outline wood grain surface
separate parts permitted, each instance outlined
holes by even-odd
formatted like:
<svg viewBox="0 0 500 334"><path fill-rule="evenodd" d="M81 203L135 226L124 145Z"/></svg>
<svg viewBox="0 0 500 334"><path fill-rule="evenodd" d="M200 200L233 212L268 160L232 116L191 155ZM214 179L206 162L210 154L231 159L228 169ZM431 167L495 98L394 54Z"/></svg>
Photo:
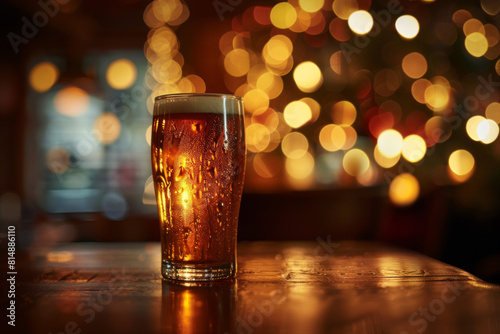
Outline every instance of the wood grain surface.
<svg viewBox="0 0 500 334"><path fill-rule="evenodd" d="M156 243L118 243L94 244L78 243L47 247L34 247L25 253L19 264L16 301L18 310L15 333L141 333L394 333L399 334L422 333L500 333L500 287L482 281L464 271L416 253L375 243L347 241L331 241L327 236L314 242L251 242L238 244L238 272L236 280L194 285L183 285L162 281L160 274L160 245Z"/></svg>

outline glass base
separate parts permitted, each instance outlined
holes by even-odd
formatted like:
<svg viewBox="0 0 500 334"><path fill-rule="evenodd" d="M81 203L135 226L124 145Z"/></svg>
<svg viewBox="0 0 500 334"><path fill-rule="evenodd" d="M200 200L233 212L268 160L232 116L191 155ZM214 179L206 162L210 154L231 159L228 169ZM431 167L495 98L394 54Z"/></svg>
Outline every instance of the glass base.
<svg viewBox="0 0 500 334"><path fill-rule="evenodd" d="M236 271L236 267L234 263L230 263L214 266L215 265L192 264L177 264L165 261L162 261L162 275L164 279L180 281L210 281L234 278Z"/></svg>

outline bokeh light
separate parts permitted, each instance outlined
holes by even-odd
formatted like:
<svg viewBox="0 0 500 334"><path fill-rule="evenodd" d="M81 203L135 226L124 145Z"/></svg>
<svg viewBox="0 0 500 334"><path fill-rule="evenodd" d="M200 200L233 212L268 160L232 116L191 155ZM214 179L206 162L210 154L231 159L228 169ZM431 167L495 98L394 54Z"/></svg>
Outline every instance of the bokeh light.
<svg viewBox="0 0 500 334"><path fill-rule="evenodd" d="M41 93L50 90L57 81L59 77L59 71L57 67L53 63L49 62L43 62L34 66L31 70L29 76L29 82L32 88L36 91Z"/></svg>
<svg viewBox="0 0 500 334"><path fill-rule="evenodd" d="M418 102L422 104L426 104L425 96L425 90L433 84L428 80L426 79L418 79L412 84L411 91L413 98Z"/></svg>
<svg viewBox="0 0 500 334"><path fill-rule="evenodd" d="M75 117L79 116L85 112L89 108L90 104L90 98L88 94L83 90L77 87L73 86L67 86L56 93L54 100L54 105L56 110L63 115L71 117Z"/></svg>
<svg viewBox="0 0 500 334"><path fill-rule="evenodd" d="M468 11L464 9L459 9L452 15L452 19L456 26L458 27L462 27L466 21L472 18L472 14Z"/></svg>
<svg viewBox="0 0 500 334"><path fill-rule="evenodd" d="M285 164L285 168L287 172L292 178L297 179L304 179L308 178L312 174L314 170L315 162L313 156L307 151L303 156L297 159L290 158L286 158Z"/></svg>
<svg viewBox="0 0 500 334"><path fill-rule="evenodd" d="M150 33L150 37L148 41L149 46L154 53L155 57L154 59L159 56L163 57L170 56L177 54L179 45L178 40L174 31L168 27L164 26L154 30Z"/></svg>
<svg viewBox="0 0 500 334"><path fill-rule="evenodd" d="M152 9L155 16L159 21L173 25L178 25L182 23L187 19L189 15L189 11L187 7L179 1L154 1L153 4Z"/></svg>
<svg viewBox="0 0 500 334"><path fill-rule="evenodd" d="M274 109L270 108L262 108L253 113L251 117L251 124L257 123L265 125L271 132L277 130L278 127L280 122L280 119L277 112Z"/></svg>
<svg viewBox="0 0 500 334"><path fill-rule="evenodd" d="M346 133L342 127L334 124L329 124L324 126L321 130L319 134L319 141L321 146L326 150L331 152L339 150L345 145L346 141Z"/></svg>
<svg viewBox="0 0 500 334"><path fill-rule="evenodd" d="M225 31L216 36L224 73L221 84L232 93L244 97L245 119L251 177L270 179L271 186L286 185L296 189L306 189L319 183L332 186L353 184L354 177L358 185L368 186L381 182L387 174L382 168L401 173L401 167L424 162L429 170L419 169L419 176L430 176L436 184L444 184L445 164L436 163L440 156L431 154L436 149L443 150L461 140L492 144L499 136L500 106L497 93L486 87L477 88L478 75L486 72L500 75L500 35L494 16L500 12L500 7L495 0L481 0L482 11L470 7L443 12L446 17L435 18L430 11L437 6L415 2L401 14L393 15L388 26L379 15L382 4L368 0L292 0L246 7L232 12ZM185 19L190 13L182 2L177 0L170 2L156 1L145 9L144 20L151 29L143 51L150 62L145 81L152 94L183 92L205 92L210 83L192 72L200 67L185 65L175 24ZM419 197L420 187L416 178L410 174L396 177L391 184L390 200L397 205L409 205ZM465 174L457 174L448 166L448 181L463 182L473 174L474 168ZM471 116L465 125L467 136L463 137L464 119L457 119L463 106ZM481 148L497 153L499 143ZM370 61L374 54L380 55L379 61ZM148 110L152 112L152 97L148 101ZM256 183L266 188L267 183L260 181ZM146 131L146 141L150 135L150 126ZM440 44L439 50L431 46Z"/></svg>
<svg viewBox="0 0 500 334"><path fill-rule="evenodd" d="M319 11L312 14L309 14L310 18L310 24L305 31L309 34L314 36L319 35L323 32L324 32L326 26L326 22L325 17L322 12ZM318 46L323 44L324 43L320 43Z"/></svg>
<svg viewBox="0 0 500 334"><path fill-rule="evenodd" d="M386 155L382 154L380 150L378 145L376 145L374 149L374 158L378 165L382 167L383 168L390 168L394 166L400 160L401 154L397 154L396 156L392 157L387 157Z"/></svg>
<svg viewBox="0 0 500 334"><path fill-rule="evenodd" d="M449 156L448 163L449 167L454 174L459 175L465 175L469 173L473 169L475 164L475 160L471 153L466 150L460 149L455 151Z"/></svg>
<svg viewBox="0 0 500 334"><path fill-rule="evenodd" d="M164 84L173 84L179 80L182 76L182 68L180 64L176 61L172 59L170 59L163 61L155 62L152 67L152 73L154 77L159 83ZM165 94L172 93L168 91L164 91Z"/></svg>
<svg viewBox="0 0 500 334"><path fill-rule="evenodd" d="M285 29L289 28L294 24L297 19L297 13L294 7L290 3L284 2L280 2L273 7L271 11L270 16L271 21L274 26L281 29Z"/></svg>
<svg viewBox="0 0 500 334"><path fill-rule="evenodd" d="M278 34L270 38L266 44L263 49L263 56L267 63L276 64L280 64L287 60L291 56L293 49L293 45L291 41L287 36Z"/></svg>
<svg viewBox="0 0 500 334"><path fill-rule="evenodd" d="M319 88L323 81L322 73L318 66L314 63L310 61L305 61L298 65L295 69L293 73L293 77L297 86L301 91L310 93L315 91Z"/></svg>
<svg viewBox="0 0 500 334"><path fill-rule="evenodd" d="M310 120L312 116L311 108L305 102L301 101L292 101L285 107L284 112L284 118L287 124L293 128L299 128Z"/></svg>
<svg viewBox="0 0 500 334"><path fill-rule="evenodd" d="M394 115L390 112L381 111L375 112L378 110L375 108L373 108L373 116L370 115L368 126L370 131L373 137L377 138L382 132L388 129L391 129L394 125L395 120L394 119Z"/></svg>
<svg viewBox="0 0 500 334"><path fill-rule="evenodd" d="M404 173L395 177L392 181L389 188L389 197L392 203L399 206L407 206L413 204L417 199L420 193L420 186L418 181L414 175L408 173Z"/></svg>
<svg viewBox="0 0 500 334"><path fill-rule="evenodd" d="M477 115L470 118L469 118L466 124L466 131L468 135L472 140L476 141L480 141L480 139L477 130L479 125L485 118L479 115Z"/></svg>
<svg viewBox="0 0 500 334"><path fill-rule="evenodd" d="M256 22L264 26L271 25L270 14L272 9L268 7L262 6L255 6L254 9L254 18Z"/></svg>
<svg viewBox="0 0 500 334"><path fill-rule="evenodd" d="M296 159L300 158L308 151L309 145L307 138L302 134L298 132L291 132L284 137L281 143L281 148L284 155L289 158Z"/></svg>
<svg viewBox="0 0 500 334"><path fill-rule="evenodd" d="M269 99L273 99L278 97L282 93L283 89L283 81L280 76L274 74L270 72L266 72L259 76L256 82L256 87L264 92L268 95Z"/></svg>
<svg viewBox="0 0 500 334"><path fill-rule="evenodd" d="M177 86L180 92L185 93L193 93L195 92L195 88L193 84L188 78L184 77L183 78L178 81L180 82L177 82Z"/></svg>
<svg viewBox="0 0 500 334"><path fill-rule="evenodd" d="M333 38L338 41L344 42L348 40L352 35L349 29L349 27L346 21L341 19L338 16L330 21L329 27L329 31Z"/></svg>
<svg viewBox="0 0 500 334"><path fill-rule="evenodd" d="M370 13L364 10L359 10L353 12L348 19L348 24L351 30L355 33L359 35L364 35L368 33L372 29L373 25L373 18Z"/></svg>
<svg viewBox="0 0 500 334"><path fill-rule="evenodd" d="M46 258L48 262L52 262L61 263L72 261L74 257L73 253L68 251L51 251L47 253Z"/></svg>
<svg viewBox="0 0 500 334"><path fill-rule="evenodd" d="M193 93L205 93L206 89L206 85L204 81L201 77L197 75L192 74L187 76L186 75L185 79L189 80L191 83L193 87Z"/></svg>
<svg viewBox="0 0 500 334"><path fill-rule="evenodd" d="M393 129L390 129L385 131L380 134L377 140L377 145L380 151L380 153L389 158L397 157L401 153L403 145L403 138L401 134L397 131Z"/></svg>
<svg viewBox="0 0 500 334"><path fill-rule="evenodd" d="M164 24L163 23L163 22L157 19L153 11L153 3L155 2L150 2L146 7L144 11L143 16L144 21L148 27L153 28L157 28Z"/></svg>
<svg viewBox="0 0 500 334"><path fill-rule="evenodd" d="M497 15L500 11L500 2L496 0L481 0L481 6L484 11L488 14L492 16L493 16Z"/></svg>
<svg viewBox="0 0 500 334"><path fill-rule="evenodd" d="M254 157L252 165L256 173L260 176L264 178L271 178L276 176L280 170L282 165L279 159L273 155L269 155L265 153L257 153Z"/></svg>
<svg viewBox="0 0 500 334"><path fill-rule="evenodd" d="M484 34L488 42L488 47L493 47L499 42L500 38L500 33L497 27L491 24L485 24L483 27L482 31L484 31Z"/></svg>
<svg viewBox="0 0 500 334"><path fill-rule="evenodd" d="M356 144L357 138L357 133L355 129L351 126L347 125L341 125L341 127L345 134L345 140L344 145L340 148L343 150L347 150L351 148Z"/></svg>
<svg viewBox="0 0 500 334"><path fill-rule="evenodd" d="M378 174L378 169L373 166L370 163L370 165L366 172L356 177L357 181L362 185L365 186L370 186L374 184L378 181L379 173Z"/></svg>
<svg viewBox="0 0 500 334"><path fill-rule="evenodd" d="M424 139L418 135L413 134L405 137L403 141L402 152L403 157L408 161L414 163L419 161L426 155L427 147Z"/></svg>
<svg viewBox="0 0 500 334"><path fill-rule="evenodd" d="M114 89L121 90L129 88L135 83L137 76L137 71L136 67L134 63L128 59L118 59L112 62L108 67L106 73L106 79L109 85Z"/></svg>
<svg viewBox="0 0 500 334"><path fill-rule="evenodd" d="M311 23L312 17L311 13L306 11L301 8L297 8L297 19L293 25L289 28L292 31L298 33L304 32L311 28Z"/></svg>
<svg viewBox="0 0 500 334"><path fill-rule="evenodd" d="M465 37L471 34L476 32L480 32L484 31L484 27L481 21L478 20L474 18L471 18L464 23L462 29L464 33Z"/></svg>
<svg viewBox="0 0 500 334"><path fill-rule="evenodd" d="M426 121L424 129L427 141L427 144L431 146L437 143L442 143L449 139L452 133L452 129L450 123L445 121L445 119L441 116L434 116Z"/></svg>
<svg viewBox="0 0 500 334"><path fill-rule="evenodd" d="M342 125L352 125L356 119L356 108L351 102L347 101L339 101L333 105L332 110L332 119L335 124Z"/></svg>
<svg viewBox="0 0 500 334"><path fill-rule="evenodd" d="M480 141L485 144L489 144L493 142L497 139L499 133L499 129L498 124L494 121L490 119L483 119L477 126L477 135Z"/></svg>
<svg viewBox="0 0 500 334"><path fill-rule="evenodd" d="M451 170L449 166L447 168L447 173L452 182L457 183L461 183L465 182L471 178L475 171L475 167L470 170L467 174L460 175L456 174Z"/></svg>
<svg viewBox="0 0 500 334"><path fill-rule="evenodd" d="M358 5L357 0L334 0L332 4L332 8L335 14L336 15L340 18L344 20L348 20L348 19L352 13L359 9Z"/></svg>
<svg viewBox="0 0 500 334"><path fill-rule="evenodd" d="M93 133L97 140L101 142L102 144L107 145L111 144L116 141L119 137L121 133L121 123L119 118L115 114L107 112L102 114L95 120Z"/></svg>
<svg viewBox="0 0 500 334"><path fill-rule="evenodd" d="M488 48L488 42L486 38L483 34L478 32L474 32L466 36L465 42L465 46L467 50L472 56L477 57L481 57L487 52Z"/></svg>
<svg viewBox="0 0 500 334"><path fill-rule="evenodd" d="M247 74L250 68L250 58L249 54L246 50L242 49L233 49L225 56L224 61L224 66L227 72L231 75L235 77L240 77Z"/></svg>
<svg viewBox="0 0 500 334"><path fill-rule="evenodd" d="M262 57L268 70L274 73L274 74L282 76L288 73L292 69L293 65L293 56L292 58L293 45L290 39L284 35L278 34L269 39L269 40L264 46L262 50Z"/></svg>
<svg viewBox="0 0 500 334"><path fill-rule="evenodd" d="M441 84L437 83L429 86L425 89L424 95L425 101L428 107L432 110L437 112L441 111L448 105L450 98L448 88Z"/></svg>
<svg viewBox="0 0 500 334"><path fill-rule="evenodd" d="M407 76L413 79L417 79L423 76L427 71L428 66L425 57L421 54L417 52L412 52L404 57L402 62L402 66L403 70Z"/></svg>
<svg viewBox="0 0 500 334"><path fill-rule="evenodd" d="M282 138L281 134L277 131L273 131L269 129L268 128L270 135L270 141L268 145L263 151L264 152L268 153L274 151L280 144L282 140Z"/></svg>
<svg viewBox="0 0 500 334"><path fill-rule="evenodd" d="M311 111L312 116L310 121L313 122L317 120L320 114L321 108L320 104L315 100L311 98L307 97L301 99L300 100L308 105Z"/></svg>
<svg viewBox="0 0 500 334"><path fill-rule="evenodd" d="M418 33L420 28L419 25L418 20L414 17L410 15L404 15L402 16L401 16L396 20L395 25L397 32L403 37L407 39L411 39L417 36Z"/></svg>
<svg viewBox="0 0 500 334"><path fill-rule="evenodd" d="M245 100L244 106L246 113L252 113L260 109L267 109L269 106L269 98L266 93L259 89L253 89L244 94L244 102Z"/></svg>
<svg viewBox="0 0 500 334"><path fill-rule="evenodd" d="M343 160L343 166L346 173L352 176L359 176L363 174L368 170L370 166L370 162L368 157L365 152L359 149L351 149L345 153Z"/></svg>
<svg viewBox="0 0 500 334"><path fill-rule="evenodd" d="M500 123L500 103L496 102L492 102L486 107L485 114L486 118L490 119L496 122L496 123Z"/></svg>
<svg viewBox="0 0 500 334"><path fill-rule="evenodd" d="M323 6L324 4L324 0L299 0L299 4L300 8L307 12L312 13L319 11Z"/></svg>
<svg viewBox="0 0 500 334"><path fill-rule="evenodd" d="M267 127L261 124L255 123L257 124L252 124L246 127L245 132L247 145L247 149L252 152L261 152L265 150L269 144L271 139L269 131Z"/></svg>

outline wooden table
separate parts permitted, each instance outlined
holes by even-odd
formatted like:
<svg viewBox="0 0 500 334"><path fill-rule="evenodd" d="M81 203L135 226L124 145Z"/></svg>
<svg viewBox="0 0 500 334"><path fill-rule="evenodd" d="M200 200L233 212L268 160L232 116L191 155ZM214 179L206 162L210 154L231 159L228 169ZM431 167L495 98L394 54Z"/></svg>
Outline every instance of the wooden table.
<svg viewBox="0 0 500 334"><path fill-rule="evenodd" d="M419 254L374 243L345 241L335 243L326 238L318 238L318 242L262 242L240 243L238 247L238 275L236 280L214 283L203 286L183 286L162 282L160 275L160 247L158 243L136 244L74 244L30 250L25 260L18 263L16 303L17 307L16 332L21 333L222 333L425 333L500 333L500 288L482 281L464 271Z"/></svg>

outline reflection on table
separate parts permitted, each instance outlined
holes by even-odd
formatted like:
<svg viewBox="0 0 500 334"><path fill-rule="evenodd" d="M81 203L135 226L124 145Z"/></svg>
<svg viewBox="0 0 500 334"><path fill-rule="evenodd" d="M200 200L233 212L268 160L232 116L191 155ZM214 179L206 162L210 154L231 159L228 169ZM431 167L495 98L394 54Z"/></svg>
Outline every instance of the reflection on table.
<svg viewBox="0 0 500 334"><path fill-rule="evenodd" d="M328 236L313 242L255 242L238 244L238 279L211 283L181 285L161 280L159 244L72 244L56 247L32 249L20 264L18 290L19 329L35 333L81 332L86 333L364 333L500 333L500 288L480 280L464 271L419 254L374 243L345 241L333 242Z"/></svg>

